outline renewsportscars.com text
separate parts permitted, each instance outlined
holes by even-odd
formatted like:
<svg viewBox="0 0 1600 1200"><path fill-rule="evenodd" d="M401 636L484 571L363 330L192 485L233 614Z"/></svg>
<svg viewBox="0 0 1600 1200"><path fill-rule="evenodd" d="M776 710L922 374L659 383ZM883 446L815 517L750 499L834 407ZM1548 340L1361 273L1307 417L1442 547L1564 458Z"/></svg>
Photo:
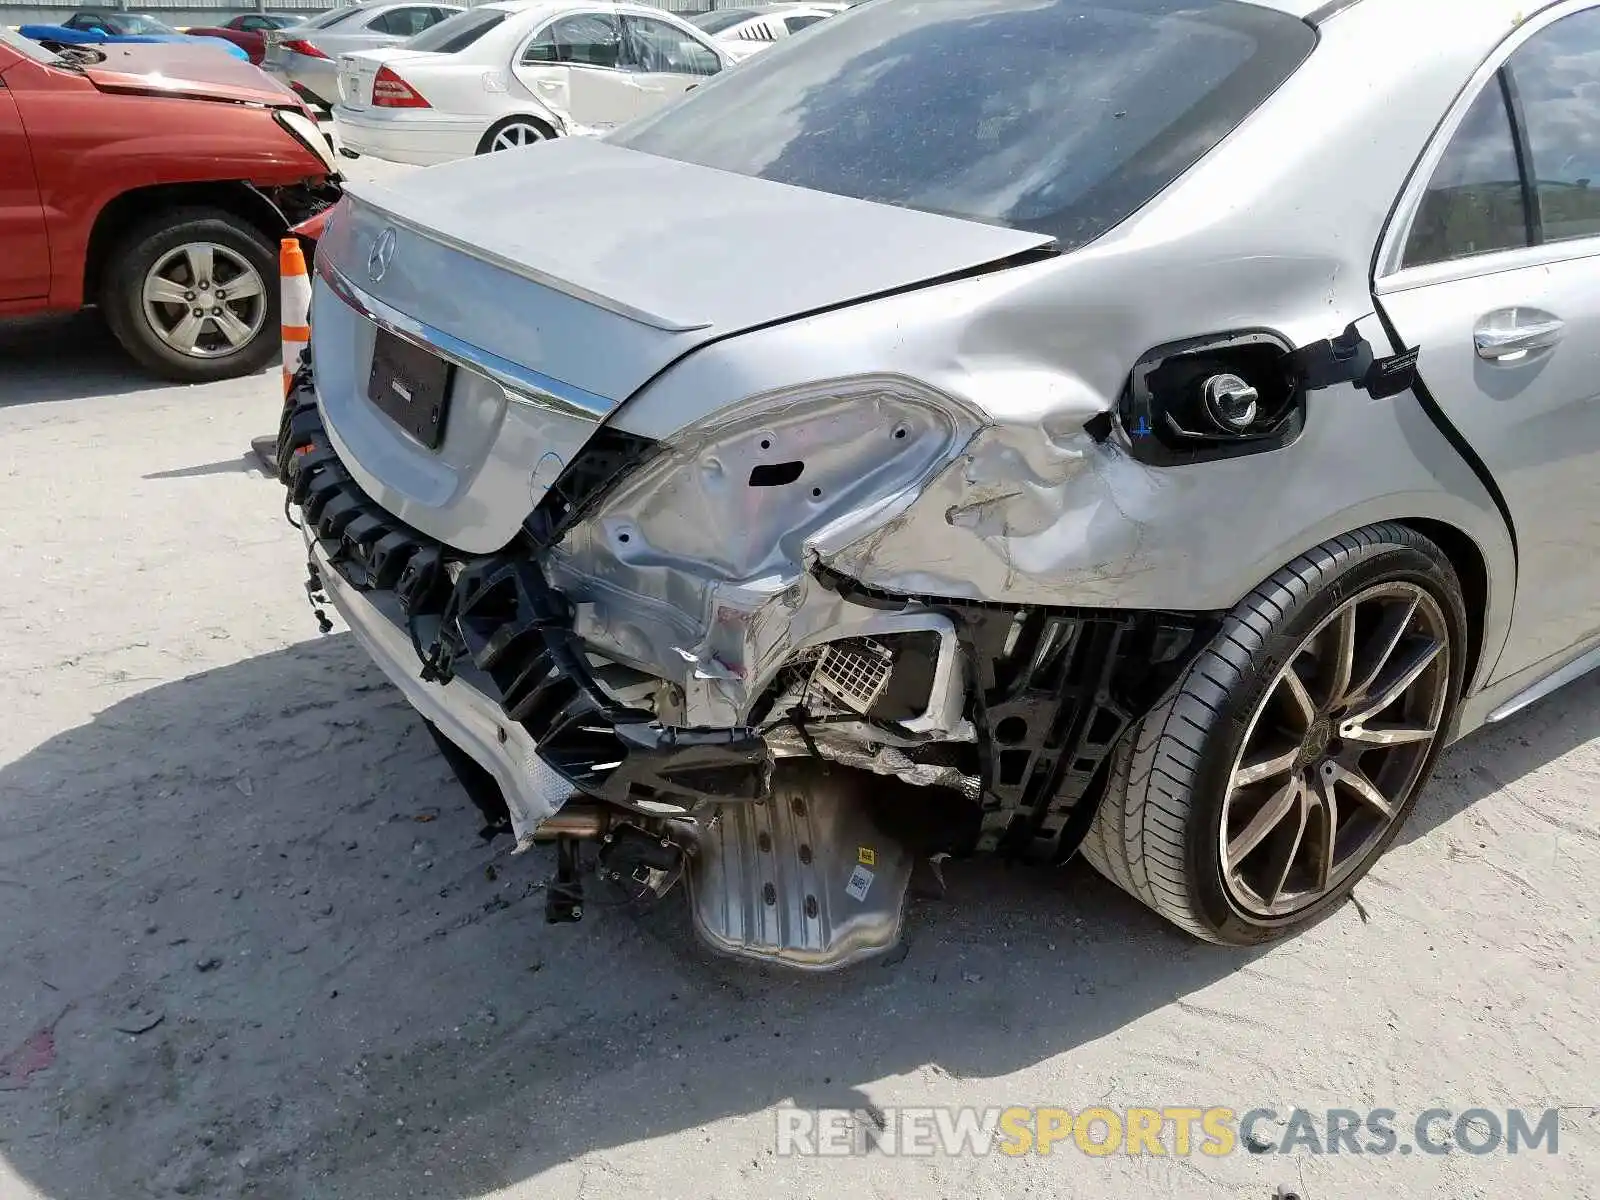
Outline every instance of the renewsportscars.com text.
<svg viewBox="0 0 1600 1200"><path fill-rule="evenodd" d="M1259 1154L1433 1155L1559 1152L1559 1109L1432 1108L1406 1118L1392 1109L1236 1109L1218 1106L1175 1106L1117 1109L1096 1106L1078 1110L1054 1107L958 1108L928 1106L862 1110L785 1108L777 1111L776 1154L783 1156L846 1157L856 1155L932 1156L1079 1153L1092 1157L1123 1155L1222 1157L1242 1150Z"/></svg>

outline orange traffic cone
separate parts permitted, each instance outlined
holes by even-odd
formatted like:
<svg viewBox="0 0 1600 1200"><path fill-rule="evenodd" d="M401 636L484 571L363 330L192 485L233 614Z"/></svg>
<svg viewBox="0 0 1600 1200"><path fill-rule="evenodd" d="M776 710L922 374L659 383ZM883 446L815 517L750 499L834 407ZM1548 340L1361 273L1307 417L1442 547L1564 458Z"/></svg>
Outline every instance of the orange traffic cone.
<svg viewBox="0 0 1600 1200"><path fill-rule="evenodd" d="M309 344L310 331L308 325L311 290L305 258L298 238L291 236L280 241L280 279L282 362L282 402L279 432L251 439L252 449L270 476L279 475L278 444L289 414L289 396L294 375L298 369L302 352Z"/></svg>
<svg viewBox="0 0 1600 1200"><path fill-rule="evenodd" d="M283 397L287 404L293 377L298 367L302 351L309 344L310 334L308 319L311 296L311 287L306 264L299 240L295 237L285 237L280 242L280 276Z"/></svg>

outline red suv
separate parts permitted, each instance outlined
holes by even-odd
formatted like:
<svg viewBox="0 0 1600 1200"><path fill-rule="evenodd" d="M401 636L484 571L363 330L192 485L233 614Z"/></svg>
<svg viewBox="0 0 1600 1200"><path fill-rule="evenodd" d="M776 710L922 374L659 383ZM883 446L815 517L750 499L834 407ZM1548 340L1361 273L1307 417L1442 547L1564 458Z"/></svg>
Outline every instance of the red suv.
<svg viewBox="0 0 1600 1200"><path fill-rule="evenodd" d="M0 317L100 306L116 338L149 370L180 381L206 381L251 373L264 367L279 351L276 243L290 226L319 212L339 196L338 176L331 150L302 101L248 63L201 46L139 44L48 49L0 28Z"/></svg>

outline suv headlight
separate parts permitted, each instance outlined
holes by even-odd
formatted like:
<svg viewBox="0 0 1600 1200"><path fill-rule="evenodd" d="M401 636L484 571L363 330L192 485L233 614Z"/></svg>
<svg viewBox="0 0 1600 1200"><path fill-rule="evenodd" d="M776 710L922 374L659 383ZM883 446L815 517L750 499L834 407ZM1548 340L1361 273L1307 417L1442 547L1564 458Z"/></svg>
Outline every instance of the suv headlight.
<svg viewBox="0 0 1600 1200"><path fill-rule="evenodd" d="M303 114L290 109L279 108L274 110L274 118L281 127L323 162L330 174L338 175L339 171L332 147L314 121Z"/></svg>

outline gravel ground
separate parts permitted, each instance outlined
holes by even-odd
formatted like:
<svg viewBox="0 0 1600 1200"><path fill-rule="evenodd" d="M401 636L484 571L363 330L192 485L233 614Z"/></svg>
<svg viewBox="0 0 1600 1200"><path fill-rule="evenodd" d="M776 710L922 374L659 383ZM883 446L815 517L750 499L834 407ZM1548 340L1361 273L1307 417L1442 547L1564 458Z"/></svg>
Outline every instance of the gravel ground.
<svg viewBox="0 0 1600 1200"><path fill-rule="evenodd" d="M1450 752L1399 843L1342 912L1294 942L1243 955L1193 944L1076 863L1054 873L955 863L946 899L914 903L905 958L819 981L722 962L699 950L677 897L647 915L597 911L575 928L541 921L550 857L479 840L473 812L412 714L341 629L319 638L301 592L303 554L246 446L276 423L273 376L187 389L138 379L91 318L0 326L0 673L6 717L0 739L0 1197L250 1196L296 1198L675 1196L1266 1197L1285 1184L1310 1197L1600 1197L1600 1083L1597 786L1600 782L1600 679L1587 680ZM1085 1156L1069 1148L1018 1157L798 1159L773 1155L776 1106L864 1108L924 1104L1363 1109L1563 1108L1558 1154Z"/></svg>

